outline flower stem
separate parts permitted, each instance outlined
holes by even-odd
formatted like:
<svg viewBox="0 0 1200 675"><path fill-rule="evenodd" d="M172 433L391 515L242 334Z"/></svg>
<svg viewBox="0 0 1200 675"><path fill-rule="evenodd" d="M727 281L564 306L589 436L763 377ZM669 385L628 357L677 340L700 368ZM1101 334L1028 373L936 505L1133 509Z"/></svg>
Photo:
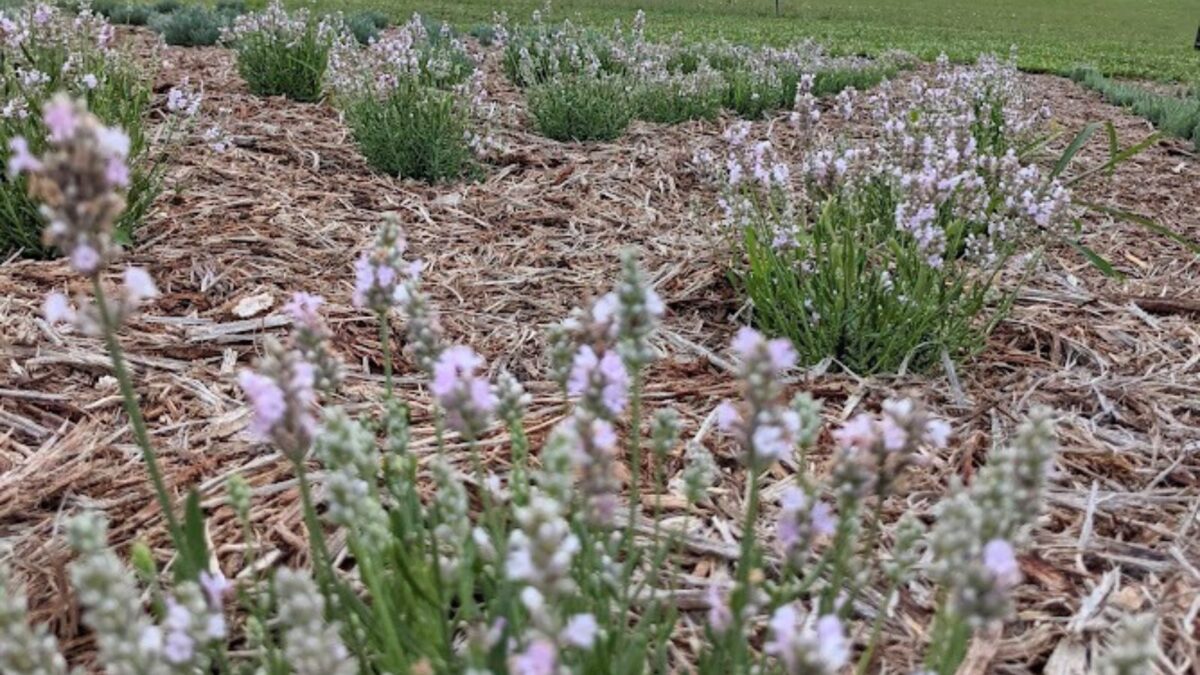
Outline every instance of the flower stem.
<svg viewBox="0 0 1200 675"><path fill-rule="evenodd" d="M191 550L188 546L165 484L156 454L151 445L145 423L119 341L116 335L116 328L98 275L93 278L94 295L100 316L106 345L122 396L124 409L130 421L136 443L140 449L158 501L166 519L170 535L177 551L181 553ZM197 564L203 565L205 561L185 560L190 569ZM190 570L197 574L201 567Z"/></svg>
<svg viewBox="0 0 1200 675"><path fill-rule="evenodd" d="M887 611L887 606L898 585L898 579L893 579L884 595L871 629L869 640L862 653L855 669L856 675L865 675L878 645Z"/></svg>
<svg viewBox="0 0 1200 675"><path fill-rule="evenodd" d="M388 399L392 398L394 393L392 356L391 352L390 323L386 311L378 313L379 323L379 333L382 353L385 381L386 395Z"/></svg>
<svg viewBox="0 0 1200 675"><path fill-rule="evenodd" d="M642 372L641 367L633 368L631 395L630 401L631 419L630 462L631 475L630 484L630 499L627 529L627 545L632 536L637 520L637 516L640 512L641 446Z"/></svg>

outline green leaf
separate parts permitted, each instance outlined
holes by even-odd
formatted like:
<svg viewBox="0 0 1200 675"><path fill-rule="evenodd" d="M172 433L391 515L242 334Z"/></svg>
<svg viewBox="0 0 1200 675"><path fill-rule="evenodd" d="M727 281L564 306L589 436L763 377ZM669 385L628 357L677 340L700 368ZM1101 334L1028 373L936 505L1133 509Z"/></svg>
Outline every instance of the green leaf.
<svg viewBox="0 0 1200 675"><path fill-rule="evenodd" d="M1105 258L1090 248L1075 239L1065 239L1070 246L1081 253L1091 264L1102 272L1106 277L1122 280L1126 277L1119 271Z"/></svg>
<svg viewBox="0 0 1200 675"><path fill-rule="evenodd" d="M1116 158L1120 151L1119 142L1115 127L1111 121L1112 120L1105 120L1105 127L1109 142L1110 160ZM1108 172L1110 176L1113 172L1113 167L1110 167Z"/></svg>
<svg viewBox="0 0 1200 675"><path fill-rule="evenodd" d="M1160 224L1144 216L1117 208L1080 200L1076 200L1074 204L1093 210L1130 222L1138 224L1183 246L1195 255L1200 255L1200 243L1195 242Z"/></svg>
<svg viewBox="0 0 1200 675"><path fill-rule="evenodd" d="M207 545L205 535L204 518L200 503L199 492L193 488L189 493L185 503L183 529L187 551L180 551L181 558L176 575L177 579L194 579L202 571L207 569L208 561Z"/></svg>
<svg viewBox="0 0 1200 675"><path fill-rule="evenodd" d="M1088 170L1066 182L1066 186L1070 187L1099 172L1111 172L1114 167L1141 152L1159 140L1162 136L1160 132L1154 132L1140 142L1111 156L1108 162L1098 167Z"/></svg>
<svg viewBox="0 0 1200 675"><path fill-rule="evenodd" d="M1074 157L1095 132L1099 127L1099 123L1089 123L1078 133L1063 153L1052 172L1050 173L1049 178L1052 179L1060 175L1070 163Z"/></svg>

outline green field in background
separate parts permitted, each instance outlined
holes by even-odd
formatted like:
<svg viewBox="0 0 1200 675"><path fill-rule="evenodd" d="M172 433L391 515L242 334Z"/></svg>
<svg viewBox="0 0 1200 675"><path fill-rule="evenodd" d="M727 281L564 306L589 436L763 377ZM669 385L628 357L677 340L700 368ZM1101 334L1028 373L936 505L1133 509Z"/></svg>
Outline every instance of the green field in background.
<svg viewBox="0 0 1200 675"><path fill-rule="evenodd" d="M725 38L743 42L783 44L805 37L816 38L835 52L872 54L888 48L902 48L929 60L944 50L954 60L969 60L982 51L1006 53L1011 45L1018 45L1020 67L1034 71L1060 72L1085 63L1108 75L1200 83L1200 52L1192 47L1200 17L1199 0L780 0L781 16L775 16L774 0L559 0L553 6L552 19L569 18L604 26L616 19L628 21L639 7L647 12L649 34L661 38L679 32L691 39ZM501 8L524 22L542 2L525 0L317 0L323 8L349 11L371 7L400 18L415 11L449 21L460 28L489 21L494 10Z"/></svg>

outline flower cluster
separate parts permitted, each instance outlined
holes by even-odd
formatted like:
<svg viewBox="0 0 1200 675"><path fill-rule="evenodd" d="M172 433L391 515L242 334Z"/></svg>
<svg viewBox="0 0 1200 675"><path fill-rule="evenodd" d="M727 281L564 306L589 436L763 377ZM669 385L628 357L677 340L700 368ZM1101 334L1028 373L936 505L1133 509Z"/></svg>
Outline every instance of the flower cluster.
<svg viewBox="0 0 1200 675"><path fill-rule="evenodd" d="M791 604L779 607L772 616L770 623L770 639L764 646L765 652L776 657L787 675L834 675L849 661L850 645L840 620L834 615L822 616L814 621L804 619L803 610Z"/></svg>
<svg viewBox="0 0 1200 675"><path fill-rule="evenodd" d="M248 13L237 16L231 25L225 28L223 38L226 42L235 43L240 40L265 34L285 46L294 46L308 31L310 23L309 11L304 7L290 13L279 0L272 0L263 11Z"/></svg>
<svg viewBox="0 0 1200 675"><path fill-rule="evenodd" d="M159 627L153 625L143 610L137 587L132 575L106 545L107 523L103 517L95 514L83 514L69 521L68 538L72 549L78 557L69 568L72 583L84 612L83 621L95 633L100 660L111 672L168 673Z"/></svg>
<svg viewBox="0 0 1200 675"><path fill-rule="evenodd" d="M300 458L307 452L318 430L316 405L319 392L331 393L340 381L340 361L328 346L330 334L318 311L324 302L321 297L299 292L286 307L295 327L287 346L273 339L266 340L263 348L264 354L254 370L245 369L239 373L238 382L254 412L248 429L257 440L273 442L291 456Z"/></svg>
<svg viewBox="0 0 1200 675"><path fill-rule="evenodd" d="M345 40L336 43L330 55L329 86L340 97L349 99L363 96L385 98L407 83L414 82L427 87L447 88L467 82L476 69L464 46L458 38L448 34L430 36L420 15L414 15L410 20L373 42L365 50Z"/></svg>
<svg viewBox="0 0 1200 675"><path fill-rule="evenodd" d="M1010 610L1008 592L1021 578L1013 546L1024 538L1026 529L1037 518L1043 499L1043 492L1057 450L1049 411L1037 410L1019 429L1013 441L995 455L969 488L952 487L953 494L935 508L937 522L929 538L934 560L932 573L951 593L951 612L974 626L1005 619Z"/></svg>
<svg viewBox="0 0 1200 675"><path fill-rule="evenodd" d="M407 245L395 214L387 214L371 248L363 252L355 263L355 285L352 301L357 308L369 308L378 313L386 312L391 308L404 302L408 291L406 283L419 277L421 261L405 262L403 258Z"/></svg>
<svg viewBox="0 0 1200 675"><path fill-rule="evenodd" d="M279 601L278 613L280 622L284 628L284 656L292 672L298 675L352 675L358 672L357 666L339 636L338 625L325 623L325 603L324 599L307 573L285 569L278 570L275 579L275 591Z"/></svg>
<svg viewBox="0 0 1200 675"><path fill-rule="evenodd" d="M283 95L300 102L312 102L321 98L331 49L336 42L353 42L353 38L340 15L327 16L317 20L304 8L289 13L279 0L273 0L263 11L239 15L230 26L222 29L222 39L236 49L238 70L252 92L264 96Z"/></svg>
<svg viewBox="0 0 1200 675"><path fill-rule="evenodd" d="M429 389L445 413L447 423L450 428L471 438L476 438L490 424L491 418L497 406L497 400L488 381L478 376L476 372L485 362L470 348L460 344L443 350L433 368L433 378Z"/></svg>
<svg viewBox="0 0 1200 675"><path fill-rule="evenodd" d="M342 378L340 361L328 346L332 336L320 312L324 302L323 297L302 292L297 292L283 310L291 317L293 328L292 339L296 350L305 362L312 364L314 371L314 389L328 394L339 388Z"/></svg>
<svg viewBox="0 0 1200 675"><path fill-rule="evenodd" d="M28 175L30 194L42 203L41 212L49 224L45 234L47 243L65 252L77 272L94 277L114 252L113 227L125 204L121 190L129 185L129 170L126 162L130 148L130 139L121 129L105 126L81 104L61 94L48 102L43 111L43 120L48 130L50 146L43 158L33 157L27 140L19 137L10 140L9 176Z"/></svg>
<svg viewBox="0 0 1200 675"><path fill-rule="evenodd" d="M789 486L780 497L781 506L776 533L778 544L789 561L798 567L803 564L814 541L819 537L827 537L833 535L837 526L837 521L831 506L825 502L816 500L799 487Z"/></svg>
<svg viewBox="0 0 1200 675"><path fill-rule="evenodd" d="M861 498L870 495L886 497L903 471L911 465L925 463L920 452L923 446L939 449L946 447L951 429L945 421L930 417L910 400L891 399L884 402L879 417L860 412L832 434L839 447L833 478L836 488L843 496Z"/></svg>
<svg viewBox="0 0 1200 675"><path fill-rule="evenodd" d="M27 603L23 593L9 591L9 575L7 566L0 563L0 671L16 673L35 673L39 675L67 675L66 662L60 652L57 641L45 626L32 627L26 622Z"/></svg>
<svg viewBox="0 0 1200 675"><path fill-rule="evenodd" d="M779 400L783 392L782 374L796 365L796 353L787 339L766 339L755 329L742 327L732 341L731 348L737 359L738 376L742 383L744 404L740 407L729 401L723 402L716 411L717 426L723 432L736 440L743 450L746 464L759 469L786 458L799 446L813 438L813 416L801 413L809 408L812 399L798 398L793 406L780 405Z"/></svg>
<svg viewBox="0 0 1200 675"><path fill-rule="evenodd" d="M376 552L385 550L391 540L391 532L387 516L380 502L376 487L378 468L378 458L374 435L339 408L326 411L320 431L313 444L314 454L322 463L328 472L325 488L329 519L336 525L350 529L369 550Z"/></svg>

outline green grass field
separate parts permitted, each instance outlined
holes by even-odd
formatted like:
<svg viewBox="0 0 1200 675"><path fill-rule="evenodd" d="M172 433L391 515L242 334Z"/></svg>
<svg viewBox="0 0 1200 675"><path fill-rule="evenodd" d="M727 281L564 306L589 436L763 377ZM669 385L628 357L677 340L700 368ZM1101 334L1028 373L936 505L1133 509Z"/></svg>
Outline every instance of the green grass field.
<svg viewBox="0 0 1200 675"><path fill-rule="evenodd" d="M836 52L872 54L887 48L900 48L931 59L944 50L954 60L969 60L982 51L1006 53L1012 44L1019 46L1021 67L1033 71L1064 72L1077 65L1093 65L1105 75L1200 83L1200 52L1192 47L1200 17L1200 2L1192 0L780 0L781 16L775 17L774 0L556 0L552 15L606 26L616 19L628 20L639 7L648 12L648 33L661 38L679 31L689 38L727 38L736 41L782 44L804 37L815 37ZM346 11L362 8L380 9L398 17L416 11L450 21L461 28L489 20L497 6L506 9L511 17L524 19L541 3L537 0L341 0L318 0Z"/></svg>

